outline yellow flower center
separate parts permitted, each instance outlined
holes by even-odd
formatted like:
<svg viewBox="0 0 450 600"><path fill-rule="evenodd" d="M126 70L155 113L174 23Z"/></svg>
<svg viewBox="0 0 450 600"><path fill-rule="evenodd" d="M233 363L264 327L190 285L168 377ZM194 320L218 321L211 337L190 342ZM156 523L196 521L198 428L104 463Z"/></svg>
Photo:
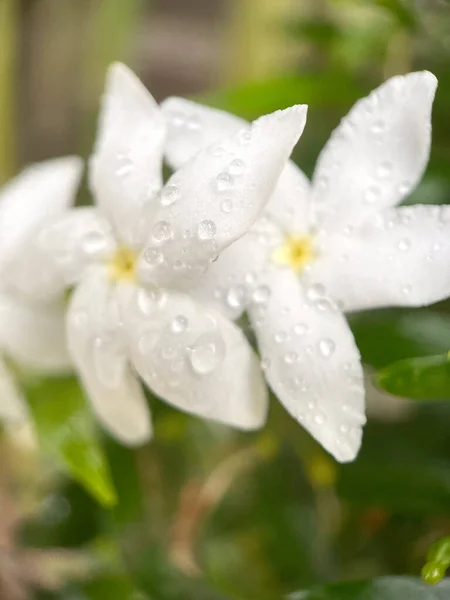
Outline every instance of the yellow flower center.
<svg viewBox="0 0 450 600"><path fill-rule="evenodd" d="M135 252L129 248L125 247L119 247L116 251L110 258L108 262L109 271L111 279L116 281L121 280L131 281L134 280L137 260L137 256Z"/></svg>
<svg viewBox="0 0 450 600"><path fill-rule="evenodd" d="M276 264L289 267L297 273L303 270L308 263L316 257L316 252L314 248L312 236L301 236L289 235L285 238L285 242L272 253L272 261Z"/></svg>

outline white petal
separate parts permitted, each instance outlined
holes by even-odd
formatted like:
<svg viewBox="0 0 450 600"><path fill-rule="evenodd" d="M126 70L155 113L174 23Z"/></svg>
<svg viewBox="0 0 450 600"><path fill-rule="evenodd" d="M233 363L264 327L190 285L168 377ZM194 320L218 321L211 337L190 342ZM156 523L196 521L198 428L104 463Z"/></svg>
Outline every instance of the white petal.
<svg viewBox="0 0 450 600"><path fill-rule="evenodd" d="M170 166L176 170L181 168L185 163L201 150L230 135L243 131L250 131L250 124L244 120L224 111L215 109L181 98L170 98L162 103L161 108L168 122L168 138L165 151ZM275 190L264 210L269 214L288 232L294 231L300 233L304 231L308 224L309 190L310 185L306 176L293 162L289 161L280 177Z"/></svg>
<svg viewBox="0 0 450 600"><path fill-rule="evenodd" d="M80 280L86 269L99 261L107 259L116 249L116 245L110 223L100 212L96 207L79 207L67 212L61 216L47 222L40 233L38 240L38 250L44 253L44 258L47 263L47 269L53 268L63 282L71 284Z"/></svg>
<svg viewBox="0 0 450 600"><path fill-rule="evenodd" d="M71 363L67 350L65 335L65 303L61 301L47 304L30 303L12 295L2 294L0 298L0 344L3 351L14 360L25 367L46 371L65 371L70 369Z"/></svg>
<svg viewBox="0 0 450 600"><path fill-rule="evenodd" d="M244 429L254 429L262 426L266 419L267 407L267 390L259 366L259 362L242 332L218 313L204 308L185 295L176 294L148 295L143 288L123 297L126 330L130 337L134 366L152 390L171 404L184 411Z"/></svg>
<svg viewBox="0 0 450 600"><path fill-rule="evenodd" d="M367 223L351 235L330 237L327 247L311 271L311 278L323 284L336 301L342 302L344 310L348 311L391 306L420 306L430 304L446 298L450 295L450 207L414 205L387 210L371 223Z"/></svg>
<svg viewBox="0 0 450 600"><path fill-rule="evenodd" d="M150 275L151 279L164 287L169 285L182 286L184 282L198 276L221 251L247 232L270 197L292 149L302 132L306 118L306 106L296 106L261 118L253 123L250 132L244 131L200 152L172 177L162 192L160 208L153 217L152 235L145 255L159 251L163 259L156 263Z"/></svg>
<svg viewBox="0 0 450 600"><path fill-rule="evenodd" d="M8 262L28 241L30 236L43 221L62 212L72 204L81 175L83 165L81 159L74 157L65 157L32 165L26 169L3 188L0 194L0 262Z"/></svg>
<svg viewBox="0 0 450 600"><path fill-rule="evenodd" d="M68 342L71 355L93 407L102 424L120 441L128 445L138 445L147 441L152 435L148 405L141 386L128 364L125 344L122 331L120 313L115 288L110 285L106 276L99 268L78 285L71 300L68 317Z"/></svg>
<svg viewBox="0 0 450 600"><path fill-rule="evenodd" d="M283 235L279 228L266 217L262 217L255 222L250 232L228 247L224 251L215 262L211 264L206 272L190 290L190 295L202 303L214 308L233 321L240 317L250 302L257 303L264 300L266 289L265 285L261 284L259 275L265 268L273 248L283 242Z"/></svg>
<svg viewBox="0 0 450 600"><path fill-rule="evenodd" d="M168 123L168 132L165 153L166 158L172 169L178 170L196 154L205 148L242 130L250 129L250 124L246 121L229 113L206 106L183 98L171 97L162 102L161 109Z"/></svg>
<svg viewBox="0 0 450 600"><path fill-rule="evenodd" d="M313 207L316 219L327 231L341 231L347 226L358 225L373 213L399 203L420 180L428 161L431 139L431 108L437 84L436 78L427 71L392 78L355 105L333 134L319 157L313 180Z"/></svg>
<svg viewBox="0 0 450 600"><path fill-rule="evenodd" d="M266 305L254 306L250 309L250 317L254 326L268 382L288 411L338 460L344 462L354 459L360 446L362 433L362 426L365 422L363 376L359 353L348 325L343 317L331 302L322 296L319 288L305 292L294 273L289 270L276 269L267 274L267 284L271 290L270 298Z"/></svg>
<svg viewBox="0 0 450 600"><path fill-rule="evenodd" d="M21 422L27 419L28 411L26 404L17 387L15 382L4 361L0 358L0 420L15 422Z"/></svg>
<svg viewBox="0 0 450 600"><path fill-rule="evenodd" d="M165 135L165 122L157 104L145 87L129 69L121 64L114 64L109 71L101 110L99 128L95 150L90 162L90 185L98 205L113 223L123 243L137 248L143 241L146 214L162 184L162 158Z"/></svg>

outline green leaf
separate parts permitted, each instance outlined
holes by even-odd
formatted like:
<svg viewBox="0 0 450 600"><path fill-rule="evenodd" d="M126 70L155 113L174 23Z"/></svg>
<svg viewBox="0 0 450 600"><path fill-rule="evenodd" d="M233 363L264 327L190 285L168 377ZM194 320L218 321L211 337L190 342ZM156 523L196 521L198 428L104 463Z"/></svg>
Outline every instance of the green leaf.
<svg viewBox="0 0 450 600"><path fill-rule="evenodd" d="M341 106L346 109L365 92L351 77L339 72L329 71L319 73L313 73L248 83L202 96L198 101L239 115L250 120L273 111L297 104L311 104L317 109L323 107L331 107L335 108Z"/></svg>
<svg viewBox="0 0 450 600"><path fill-rule="evenodd" d="M62 467L78 481L104 506L113 506L116 502L116 493L111 480L108 463L102 448L96 437L94 423L83 393L75 377L69 376L63 376L40 380L25 381L25 390L42 448L56 459Z"/></svg>
<svg viewBox="0 0 450 600"><path fill-rule="evenodd" d="M450 365L449 354L408 359L395 362L378 372L376 379L379 386L384 390L394 395L419 400L433 400L450 399Z"/></svg>
<svg viewBox="0 0 450 600"><path fill-rule="evenodd" d="M426 309L415 310L392 309L367 312L349 317L349 321L364 362L368 363L377 368L383 367L395 361L416 356L435 355L447 352L450 347L450 315Z"/></svg>
<svg viewBox="0 0 450 600"><path fill-rule="evenodd" d="M383 577L367 582L359 582L328 585L306 593L291 594L288 600L446 600L450 593L450 582L443 582L437 586L429 586L419 579L407 577Z"/></svg>

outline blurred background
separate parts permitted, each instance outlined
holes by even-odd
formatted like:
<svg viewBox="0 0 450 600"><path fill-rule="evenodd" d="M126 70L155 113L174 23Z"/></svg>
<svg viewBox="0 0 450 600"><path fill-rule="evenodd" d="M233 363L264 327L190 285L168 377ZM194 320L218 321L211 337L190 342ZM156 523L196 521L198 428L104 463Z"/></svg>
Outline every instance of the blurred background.
<svg viewBox="0 0 450 600"><path fill-rule="evenodd" d="M450 315L448 303L426 309L378 311L351 316L351 324L367 367L369 422L360 456L352 465L339 466L310 439L273 398L267 428L256 434L243 434L178 413L153 397L155 440L140 451L128 451L107 437L75 432L61 420L69 395L76 418L89 419L75 380L34 382L26 389L36 423L34 427L4 428L0 437L0 600L104 600L347 599L371 597L357 594L358 584L348 584L348 592L303 591L332 582L365 580L382 575L418 575L431 542L450 533L450 407L446 401L416 402L382 394L370 383L373 371L402 358L442 354L450 348ZM16 173L27 163L59 155L77 153L87 158L94 139L97 110L108 64L121 59L137 72L158 101L169 95L188 96L250 119L297 102L310 104L308 123L294 158L309 176L326 138L355 101L392 75L428 68L440 79L434 108L432 157L425 178L407 201L438 204L450 202L450 3L446 0L0 0L0 184ZM75 456L58 442L62 434L73 442Z"/></svg>

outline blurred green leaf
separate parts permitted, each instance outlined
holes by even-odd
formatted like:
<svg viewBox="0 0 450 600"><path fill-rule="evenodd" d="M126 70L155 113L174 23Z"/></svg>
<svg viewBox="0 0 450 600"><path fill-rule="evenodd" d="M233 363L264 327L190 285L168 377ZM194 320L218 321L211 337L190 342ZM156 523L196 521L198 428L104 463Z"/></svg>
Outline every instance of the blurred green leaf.
<svg viewBox="0 0 450 600"><path fill-rule="evenodd" d="M417 310L392 309L367 312L350 316L349 321L364 362L378 368L383 367L398 360L419 356L432 355L447 352L450 346L450 315L425 309Z"/></svg>
<svg viewBox="0 0 450 600"><path fill-rule="evenodd" d="M285 28L288 33L303 42L308 41L327 46L334 42L339 36L339 30L336 24L329 21L315 19L313 20L301 19L303 20L292 21L287 24Z"/></svg>
<svg viewBox="0 0 450 600"><path fill-rule="evenodd" d="M394 16L395 16L398 22L408 29L414 29L418 24L418 19L416 14L410 3L403 2L402 0L374 0L374 4L375 4L386 9Z"/></svg>
<svg viewBox="0 0 450 600"><path fill-rule="evenodd" d="M16 157L17 144L15 128L16 122L16 101L15 97L16 81L16 65L18 25L18 18L19 4L14 0L1 0L0 5L0 126L0 185L14 173Z"/></svg>
<svg viewBox="0 0 450 600"><path fill-rule="evenodd" d="M346 108L364 93L363 89L357 84L353 78L341 72L334 71L312 73L264 81L248 83L228 89L210 93L198 98L199 101L236 114L248 119L253 119L264 114L296 104L310 104L317 108L328 106L336 107L341 105Z"/></svg>
<svg viewBox="0 0 450 600"><path fill-rule="evenodd" d="M376 377L377 384L384 390L394 395L420 400L431 400L450 399L450 365L449 354L434 356L420 357L398 361L379 371Z"/></svg>
<svg viewBox="0 0 450 600"><path fill-rule="evenodd" d="M446 600L450 593L450 582L443 582L438 586L428 586L419 579L404 577L384 577L367 582L362 582L335 584L319 588L308 593L301 592L288 596L289 600Z"/></svg>
<svg viewBox="0 0 450 600"><path fill-rule="evenodd" d="M70 375L42 380L33 380L25 383L25 394L28 399L40 441L44 450L56 458L60 465L85 487L102 505L111 506L116 503L116 493L112 483L108 464L103 450L96 437L92 416L77 380Z"/></svg>

